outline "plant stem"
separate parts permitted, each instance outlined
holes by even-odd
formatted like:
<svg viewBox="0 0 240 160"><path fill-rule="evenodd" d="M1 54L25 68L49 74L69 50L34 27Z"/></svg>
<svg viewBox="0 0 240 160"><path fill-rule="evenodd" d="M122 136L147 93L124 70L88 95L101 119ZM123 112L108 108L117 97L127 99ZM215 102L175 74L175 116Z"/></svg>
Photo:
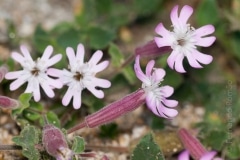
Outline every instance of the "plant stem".
<svg viewBox="0 0 240 160"><path fill-rule="evenodd" d="M0 150L22 150L22 147L21 146L13 145L0 145Z"/></svg>

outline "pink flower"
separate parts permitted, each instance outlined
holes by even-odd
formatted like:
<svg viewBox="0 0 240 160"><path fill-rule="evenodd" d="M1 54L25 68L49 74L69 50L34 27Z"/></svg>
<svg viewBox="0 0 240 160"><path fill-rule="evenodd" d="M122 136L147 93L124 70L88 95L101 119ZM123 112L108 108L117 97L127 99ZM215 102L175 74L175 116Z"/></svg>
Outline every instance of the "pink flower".
<svg viewBox="0 0 240 160"><path fill-rule="evenodd" d="M178 160L189 160L190 158L190 153L193 158L193 159L198 160L223 160L220 158L214 158L217 153L218 152L212 151L207 151L204 146L200 143L198 139L191 135L186 129L182 128L181 128L178 133L178 135L183 144L186 149L186 150L181 153L178 158Z"/></svg>
<svg viewBox="0 0 240 160"><path fill-rule="evenodd" d="M178 102L175 100L171 100L167 99L168 97L172 95L174 90L171 86L167 86L159 87L159 86L163 80L164 75L165 77L165 72L163 69L157 68L153 68L155 62L156 61L152 60L147 64L146 69L146 74L143 73L140 67L140 56L137 56L136 59L134 66L135 72L137 77L143 82L142 84L142 88L144 89L146 96L146 103L148 107L155 115L166 118L171 118L175 117L178 113L175 109L171 109L177 106Z"/></svg>
<svg viewBox="0 0 240 160"><path fill-rule="evenodd" d="M203 68L199 63L206 64L204 65L211 63L212 59L212 56L204 54L198 51L196 46L207 47L212 45L216 38L212 36L207 37L208 35L214 33L215 29L213 25L206 25L199 28L195 29L187 22L190 16L192 15L193 11L192 7L185 5L180 12L180 15L178 15L178 6L176 6L172 9L170 17L172 22L173 27L173 31L169 31L164 27L162 23L159 23L155 30L161 37L155 37L156 44L160 47L170 46L173 50L167 60L168 65L173 69L174 67L176 71L183 73L185 71L182 65L184 57L186 57L190 65L195 68Z"/></svg>
<svg viewBox="0 0 240 160"><path fill-rule="evenodd" d="M96 51L88 62L84 62L84 46L80 43L77 48L77 52L75 56L75 54L73 48L69 47L66 49L67 55L69 62L69 68L70 70L65 69L61 70L51 69L47 72L51 75L55 77L59 77L59 78L63 83L63 84L68 86L68 89L64 96L62 100L63 105L66 106L69 104L73 96L73 107L78 110L81 106L81 98L82 90L86 88L95 96L98 98L103 98L104 94L102 90L95 88L98 87L105 88L109 88L111 85L110 81L104 79L98 78L95 77L96 73L97 73L103 70L107 67L109 63L108 61L104 61L98 64L103 55L102 51Z"/></svg>
<svg viewBox="0 0 240 160"><path fill-rule="evenodd" d="M16 61L20 63L23 68L23 70L11 72L8 72L5 76L5 78L10 80L15 79L17 79L15 81L11 83L10 88L10 90L15 90L17 89L26 82L28 83L25 93L33 93L33 96L35 101L39 101L41 96L40 95L40 85L48 97L52 98L54 95L53 88L60 88L62 87L62 83L60 81L50 78L47 73L46 74L48 68L56 63L61 60L62 56L61 54L54 55L51 59L50 57L53 51L53 50L52 46L48 46L45 50L41 58L39 58L35 61L33 61L28 50L23 44L20 48L23 54L23 55L19 53L15 52L12 53L12 58Z"/></svg>
<svg viewBox="0 0 240 160"><path fill-rule="evenodd" d="M199 160L223 160L220 158L216 158L218 157L214 158L217 153L218 152L212 151L208 152L207 152L204 154L202 156ZM178 160L190 160L190 154L188 150L185 150L182 152L181 153L178 157Z"/></svg>

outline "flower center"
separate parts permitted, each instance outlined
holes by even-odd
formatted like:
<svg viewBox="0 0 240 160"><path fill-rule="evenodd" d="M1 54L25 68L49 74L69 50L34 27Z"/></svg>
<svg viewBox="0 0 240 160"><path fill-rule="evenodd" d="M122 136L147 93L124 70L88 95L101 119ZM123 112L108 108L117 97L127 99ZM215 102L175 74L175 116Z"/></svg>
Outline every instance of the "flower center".
<svg viewBox="0 0 240 160"><path fill-rule="evenodd" d="M39 75L39 71L40 71L38 68L34 67L31 72L32 75L37 76Z"/></svg>
<svg viewBox="0 0 240 160"><path fill-rule="evenodd" d="M179 39L178 41L177 39L178 45L183 46L187 43L186 42L184 39Z"/></svg>
<svg viewBox="0 0 240 160"><path fill-rule="evenodd" d="M75 80L80 81L83 77L83 75L81 73L77 72L75 72L77 73L73 76Z"/></svg>

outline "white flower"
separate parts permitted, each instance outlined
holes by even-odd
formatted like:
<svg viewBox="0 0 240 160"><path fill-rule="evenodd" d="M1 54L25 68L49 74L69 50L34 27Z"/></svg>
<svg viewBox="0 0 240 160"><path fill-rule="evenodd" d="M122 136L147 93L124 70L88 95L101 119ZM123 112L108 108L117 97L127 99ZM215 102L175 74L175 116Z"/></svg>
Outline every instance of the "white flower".
<svg viewBox="0 0 240 160"><path fill-rule="evenodd" d="M137 77L143 82L142 87L144 90L146 94L146 103L148 107L155 115L166 118L171 118L175 117L178 113L177 110L173 109L173 107L176 107L178 103L176 100L170 100L166 98L170 97L173 93L174 89L170 86L167 86L159 87L159 85L163 80L164 75L165 77L165 72L163 69L159 68L153 68L155 61L153 60L149 62L148 63L146 67L146 74L143 73L140 67L140 57L139 54L136 58L134 66L135 72Z"/></svg>
<svg viewBox="0 0 240 160"><path fill-rule="evenodd" d="M10 80L15 79L17 79L13 82L12 82L10 86L10 90L15 90L17 89L26 82L28 83L25 93L33 93L33 96L35 101L39 101L41 96L40 95L40 85L48 97L52 98L54 95L53 88L60 88L62 87L62 83L58 80L53 79L49 77L47 73L46 73L48 68L56 63L61 60L62 56L61 54L54 55L51 59L50 57L53 51L53 50L52 46L48 46L45 50L41 58L39 58L35 61L33 61L28 50L25 46L21 45L20 48L23 54L24 55L18 54L20 53L14 52L12 54L12 58L16 61L20 63L23 68L23 70L11 72L8 72L5 76L5 78Z"/></svg>
<svg viewBox="0 0 240 160"><path fill-rule="evenodd" d="M63 84L68 86L68 89L62 100L63 105L67 106L70 102L73 96L73 107L78 110L81 106L81 98L82 90L86 88L94 95L98 98L103 98L104 94L102 90L95 88L98 87L105 88L109 88L111 85L110 81L103 79L97 78L95 77L96 73L97 73L103 70L107 67L109 63L108 61L104 61L98 64L97 63L99 62L103 55L102 51L96 51L93 55L89 61L84 63L84 46L80 43L77 48L77 52L75 56L75 54L73 48L69 47L66 49L67 55L69 62L69 69L71 70L64 69L60 71L60 70L53 69L48 72L51 75L59 78L63 83Z"/></svg>
<svg viewBox="0 0 240 160"><path fill-rule="evenodd" d="M172 10L170 15L173 26L173 31L169 31L164 27L162 23L159 23L155 30L161 37L155 37L155 41L159 48L167 46L171 47L173 51L167 60L168 64L172 69L175 68L179 72L183 73L185 71L183 67L183 60L186 56L190 65L195 68L202 68L199 62L203 64L209 64L213 60L212 56L204 54L198 51L196 46L208 47L211 46L216 39L214 36L207 37L208 35L214 33L215 29L213 25L206 25L201 27L196 30L187 23L188 19L192 15L193 11L192 7L185 5L180 12L180 14L178 17L178 6L175 6Z"/></svg>

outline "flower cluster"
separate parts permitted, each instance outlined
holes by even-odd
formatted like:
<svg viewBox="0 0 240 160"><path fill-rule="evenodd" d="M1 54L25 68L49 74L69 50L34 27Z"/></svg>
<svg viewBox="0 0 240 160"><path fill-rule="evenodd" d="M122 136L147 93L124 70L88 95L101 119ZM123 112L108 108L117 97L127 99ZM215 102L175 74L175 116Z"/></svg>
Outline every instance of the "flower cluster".
<svg viewBox="0 0 240 160"><path fill-rule="evenodd" d="M73 105L75 109L79 109L81 105L81 93L83 89L87 88L91 92L98 98L104 98L104 92L95 88L97 87L108 88L112 84L107 80L94 77L97 73L105 69L108 65L109 61L104 61L98 64L103 54L101 51L96 51L95 53L89 61L89 62L84 63L84 48L82 44L79 44L78 47L76 56L75 56L73 48L68 47L66 50L69 61L70 71L66 69L60 70L53 68L48 68L61 60L62 56L61 54L57 54L51 58L50 57L53 51L53 46L48 46L45 50L41 58L39 58L34 62L31 57L29 52L25 46L21 46L20 48L23 54L15 52L12 53L12 58L16 61L20 63L24 70L9 72L5 75L5 78L11 80L16 79L10 86L10 90L16 90L22 85L27 82L28 84L25 93L33 93L34 101L39 101L41 97L40 92L40 85L48 97L52 98L54 95L53 89L56 88L60 89L63 85L67 85L69 87L66 93L63 98L62 102L65 106L69 104L72 97L73 97ZM58 79L54 79L48 76L58 77Z"/></svg>

